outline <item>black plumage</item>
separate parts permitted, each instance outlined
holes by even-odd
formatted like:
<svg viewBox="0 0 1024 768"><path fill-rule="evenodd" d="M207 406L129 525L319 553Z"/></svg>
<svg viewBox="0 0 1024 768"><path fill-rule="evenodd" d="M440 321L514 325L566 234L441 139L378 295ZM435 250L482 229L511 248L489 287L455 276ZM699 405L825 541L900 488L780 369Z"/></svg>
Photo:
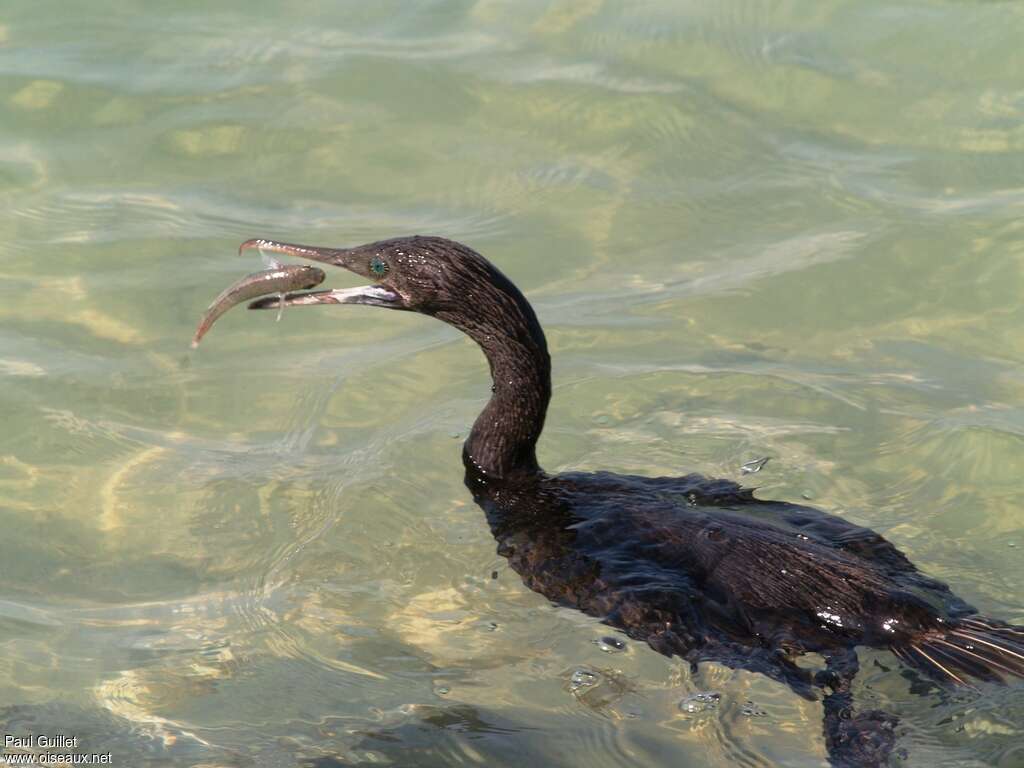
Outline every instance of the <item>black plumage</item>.
<svg viewBox="0 0 1024 768"><path fill-rule="evenodd" d="M429 314L465 332L484 350L493 378L492 396L474 424L463 453L468 488L486 515L501 553L529 588L556 602L597 617L660 652L696 663L706 660L763 673L809 698L823 691L825 738L835 765L876 765L885 761L893 747L895 718L879 711L855 712L850 688L857 669L856 645L890 649L901 661L941 683L957 686L1024 676L1024 629L981 616L940 582L921 574L899 550L875 532L807 506L761 500L735 483L696 475L656 478L598 473L546 474L538 465L535 451L551 394L550 361L543 331L530 304L512 282L473 249L443 238L418 236L384 241L348 249L325 249L262 241L243 243L342 266L377 281L367 288L288 295L288 304L343 303L366 304ZM797 656L812 652L826 658L826 669L814 673L795 664ZM278 306L278 298L265 298L250 305L257 309Z"/></svg>

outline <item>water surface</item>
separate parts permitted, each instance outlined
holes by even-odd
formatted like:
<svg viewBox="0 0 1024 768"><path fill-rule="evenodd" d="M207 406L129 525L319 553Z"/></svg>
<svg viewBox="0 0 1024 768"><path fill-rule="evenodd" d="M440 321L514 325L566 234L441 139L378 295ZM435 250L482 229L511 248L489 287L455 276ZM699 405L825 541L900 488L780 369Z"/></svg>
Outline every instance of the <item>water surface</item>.
<svg viewBox="0 0 1024 768"><path fill-rule="evenodd" d="M597 621L548 604L507 569L462 483L459 442L489 394L485 363L473 344L431 319L356 307L225 316L195 354L187 348L197 317L217 291L259 264L234 254L239 241L256 236L340 245L411 233L439 234L465 241L500 265L534 301L553 351L555 395L539 457L546 468L673 474L697 471L759 485L761 496L809 502L879 531L986 613L1024 622L1024 332L1024 8L1016 3L802 0L781 3L569 0L386 2L61 3L7 0L0 26L0 732L65 732L124 766L368 765L822 766L821 708L758 676L706 664L695 672L628 639L620 651ZM904 676L888 653L865 653L857 698L900 715L904 766L1024 766L1024 694L1020 688L943 697ZM743 475L741 465L768 455L760 473Z"/></svg>

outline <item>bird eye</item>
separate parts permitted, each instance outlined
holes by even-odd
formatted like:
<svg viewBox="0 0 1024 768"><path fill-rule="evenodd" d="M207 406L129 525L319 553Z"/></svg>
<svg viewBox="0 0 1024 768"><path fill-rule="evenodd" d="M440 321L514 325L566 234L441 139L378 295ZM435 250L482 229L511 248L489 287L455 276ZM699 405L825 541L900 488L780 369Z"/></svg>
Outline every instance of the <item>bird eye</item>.
<svg viewBox="0 0 1024 768"><path fill-rule="evenodd" d="M388 270L388 266L384 260L378 256L374 256L369 263L369 268L372 274L377 277L383 277Z"/></svg>

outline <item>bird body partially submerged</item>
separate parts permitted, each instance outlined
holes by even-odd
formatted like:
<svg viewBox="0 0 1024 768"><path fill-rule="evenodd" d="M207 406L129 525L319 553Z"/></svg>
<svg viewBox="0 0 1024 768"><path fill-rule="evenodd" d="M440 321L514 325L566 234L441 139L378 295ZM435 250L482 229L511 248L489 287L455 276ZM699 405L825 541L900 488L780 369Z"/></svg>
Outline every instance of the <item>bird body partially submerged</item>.
<svg viewBox="0 0 1024 768"><path fill-rule="evenodd" d="M893 748L895 717L876 711L856 713L850 688L857 669L856 645L889 649L905 663L944 684L963 685L1024 676L1024 629L981 616L944 584L920 573L901 552L875 532L807 506L761 500L735 483L693 475L665 478L576 473L549 476L538 466L535 450L551 395L550 362L544 334L531 306L511 281L472 248L441 238L416 236L345 249L325 249L259 240L242 244L341 266L375 280L373 285L339 291L323 291L257 300L251 308L352 302L435 315L470 336L485 352L493 379L492 394L464 445L466 484L486 514L501 553L528 587L554 601L597 617L664 654L762 672L808 698L822 690L826 743L835 765L878 765ZM802 653L822 654L827 666L816 673L795 664Z"/></svg>
<svg viewBox="0 0 1024 768"><path fill-rule="evenodd" d="M968 685L971 678L992 681L1024 674L1024 630L983 617L940 582L919 572L899 550L875 532L810 507L760 499L734 483L695 475L667 478L571 473L508 484L477 478L470 469L468 485L487 514L500 549L528 585L553 600L596 615L661 652L697 661L713 659L723 645L750 655L752 665L767 661L778 670L757 669L801 688L813 680L791 661L804 652L827 655L861 645L890 650L937 681Z"/></svg>

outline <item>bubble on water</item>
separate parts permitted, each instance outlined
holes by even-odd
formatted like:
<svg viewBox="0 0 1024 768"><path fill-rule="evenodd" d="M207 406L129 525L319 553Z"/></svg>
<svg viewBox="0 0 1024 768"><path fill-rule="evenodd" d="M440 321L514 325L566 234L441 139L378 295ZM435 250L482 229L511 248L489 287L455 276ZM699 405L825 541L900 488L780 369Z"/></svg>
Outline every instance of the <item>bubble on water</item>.
<svg viewBox="0 0 1024 768"><path fill-rule="evenodd" d="M698 692L685 697L680 701L678 706L681 711L688 714L699 714L711 711L717 709L720 703L721 697L719 693L711 691L705 692Z"/></svg>
<svg viewBox="0 0 1024 768"><path fill-rule="evenodd" d="M767 711L751 700L747 700L744 705L740 708L740 712L743 716L750 717L765 717L768 715Z"/></svg>
<svg viewBox="0 0 1024 768"><path fill-rule="evenodd" d="M447 695L451 691L450 687L446 686L439 686L436 690L437 694L442 695Z"/></svg>
<svg viewBox="0 0 1024 768"><path fill-rule="evenodd" d="M626 644L621 640L612 636L606 636L594 641L603 652L610 653L616 653L623 652L626 648Z"/></svg>
<svg viewBox="0 0 1024 768"><path fill-rule="evenodd" d="M740 467L742 474L751 474L759 472L764 467L771 457L764 457L752 460L745 463Z"/></svg>
<svg viewBox="0 0 1024 768"><path fill-rule="evenodd" d="M570 691L575 692L597 685L600 680L599 675L586 669L581 668L575 670L572 674L570 680Z"/></svg>

